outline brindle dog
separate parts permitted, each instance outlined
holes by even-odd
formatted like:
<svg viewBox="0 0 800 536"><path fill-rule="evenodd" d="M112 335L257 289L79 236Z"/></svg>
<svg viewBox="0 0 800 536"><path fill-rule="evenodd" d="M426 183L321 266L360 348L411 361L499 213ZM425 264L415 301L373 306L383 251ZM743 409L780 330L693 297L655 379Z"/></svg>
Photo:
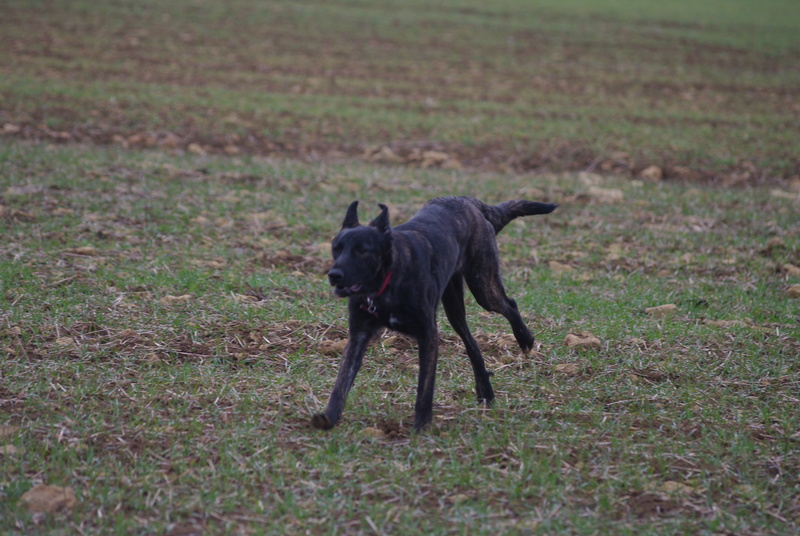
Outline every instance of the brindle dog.
<svg viewBox="0 0 800 536"><path fill-rule="evenodd" d="M358 222L357 200L349 206L340 231L331 243L334 263L327 276L336 296L349 298L349 337L335 384L324 413L313 415L311 422L315 428L329 429L337 424L368 345L381 329L387 327L415 338L419 348L419 373L415 412L414 428L418 431L431 422L435 375L438 353L437 305L441 301L450 324L463 341L475 375L477 399L489 405L494 397L490 377L477 343L471 334L466 322L463 284L465 280L476 300L484 309L505 315L520 347L526 354L533 346L534 338L522 320L515 301L506 296L501 277L496 235L513 219L522 216L551 213L557 205L515 199L492 207L470 197L445 197L431 200L410 221L390 229L388 208L380 204L381 214L366 226Z"/></svg>

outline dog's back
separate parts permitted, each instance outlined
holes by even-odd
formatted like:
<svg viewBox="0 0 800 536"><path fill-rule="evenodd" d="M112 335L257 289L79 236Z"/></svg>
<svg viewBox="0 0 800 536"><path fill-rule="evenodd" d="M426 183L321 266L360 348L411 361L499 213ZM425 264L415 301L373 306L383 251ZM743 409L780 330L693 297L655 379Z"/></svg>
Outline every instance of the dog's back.
<svg viewBox="0 0 800 536"><path fill-rule="evenodd" d="M407 226L416 230L424 228L429 231L435 230L437 225L447 228L465 228L472 224L478 223L481 218L491 224L496 235L509 223L518 217L551 213L558 205L524 200L514 200L503 202L494 206L486 204L475 198L463 196L459 197L451 196L436 198L428 201L418 213L409 221L396 227L395 230L402 230Z"/></svg>
<svg viewBox="0 0 800 536"><path fill-rule="evenodd" d="M425 264L429 260L439 265L434 272L440 277L439 292L443 291L446 283L455 273L461 273L474 294L479 286L492 286L495 279L492 275L492 283L483 284L483 278L496 272L499 257L495 236L511 221L521 216L551 213L558 205L522 200L510 200L494 206L486 204L475 198L463 196L452 196L432 199L410 220L393 228L394 243L397 248L408 250L413 247L415 251L410 255ZM424 247L418 238L423 238Z"/></svg>
<svg viewBox="0 0 800 536"><path fill-rule="evenodd" d="M523 200L506 201L494 206L486 204L475 198L463 196L459 197L451 196L436 198L428 201L412 219L395 227L394 232L408 232L424 236L435 246L447 241L447 234L455 238L462 247L467 246L464 252L470 253L473 245L479 249L483 249L496 241L492 238L509 223L516 218L529 215L547 214L556 209L557 205Z"/></svg>

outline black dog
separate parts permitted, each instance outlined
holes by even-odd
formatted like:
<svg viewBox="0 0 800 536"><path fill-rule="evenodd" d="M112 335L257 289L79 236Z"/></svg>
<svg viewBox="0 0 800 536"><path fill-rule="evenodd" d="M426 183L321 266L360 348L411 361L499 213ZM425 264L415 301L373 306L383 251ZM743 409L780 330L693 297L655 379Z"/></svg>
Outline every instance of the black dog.
<svg viewBox="0 0 800 536"><path fill-rule="evenodd" d="M502 314L508 319L519 346L526 353L533 347L534 337L524 324L514 300L506 296L501 278L496 236L510 221L521 216L551 213L558 205L516 200L490 206L470 197L445 197L431 200L409 221L391 230L387 206L380 205L381 214L368 225L359 225L356 200L349 206L340 231L331 244L334 263L327 275L336 295L349 298L349 337L335 384L324 413L314 415L311 422L315 428L330 429L339 421L346 398L361 365L366 348L381 328L387 327L414 337L419 345L419 374L414 426L418 431L431 421L435 374L438 354L437 306L440 301L453 328L463 341L474 372L478 401L488 404L492 402L494 395L481 352L466 323L463 287L464 280L477 301L484 309Z"/></svg>

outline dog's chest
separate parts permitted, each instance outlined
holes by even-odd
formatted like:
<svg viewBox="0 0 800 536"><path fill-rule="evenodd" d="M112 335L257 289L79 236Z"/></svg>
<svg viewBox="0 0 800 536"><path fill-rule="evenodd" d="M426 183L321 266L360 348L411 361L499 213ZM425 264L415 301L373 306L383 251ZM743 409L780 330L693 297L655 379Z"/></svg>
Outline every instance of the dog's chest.
<svg viewBox="0 0 800 536"><path fill-rule="evenodd" d="M394 311L383 311L377 310L377 316L383 325L393 330L401 332L406 332L413 329L414 321L402 312Z"/></svg>
<svg viewBox="0 0 800 536"><path fill-rule="evenodd" d="M403 325L399 317L394 314L390 314L388 318L388 324L391 329L397 330L401 330Z"/></svg>

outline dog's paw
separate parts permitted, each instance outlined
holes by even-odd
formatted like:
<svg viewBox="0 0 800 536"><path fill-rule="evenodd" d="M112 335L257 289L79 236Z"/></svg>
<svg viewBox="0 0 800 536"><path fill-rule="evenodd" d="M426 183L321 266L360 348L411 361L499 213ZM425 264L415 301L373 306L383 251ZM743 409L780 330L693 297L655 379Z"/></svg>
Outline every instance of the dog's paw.
<svg viewBox="0 0 800 536"><path fill-rule="evenodd" d="M321 413L312 416L311 420L311 424L314 428L324 430L328 430L332 429L336 425L328 417Z"/></svg>
<svg viewBox="0 0 800 536"><path fill-rule="evenodd" d="M534 347L535 340L532 335L530 338L522 341L518 341L521 349L524 355L529 356Z"/></svg>
<svg viewBox="0 0 800 536"><path fill-rule="evenodd" d="M490 397L478 397L477 402L478 404L488 408L492 408L494 401L494 397L493 395Z"/></svg>
<svg viewBox="0 0 800 536"><path fill-rule="evenodd" d="M523 325L521 329L514 329L514 334L517 342L520 348L524 355L528 355L533 348L535 343L535 339L532 333Z"/></svg>

